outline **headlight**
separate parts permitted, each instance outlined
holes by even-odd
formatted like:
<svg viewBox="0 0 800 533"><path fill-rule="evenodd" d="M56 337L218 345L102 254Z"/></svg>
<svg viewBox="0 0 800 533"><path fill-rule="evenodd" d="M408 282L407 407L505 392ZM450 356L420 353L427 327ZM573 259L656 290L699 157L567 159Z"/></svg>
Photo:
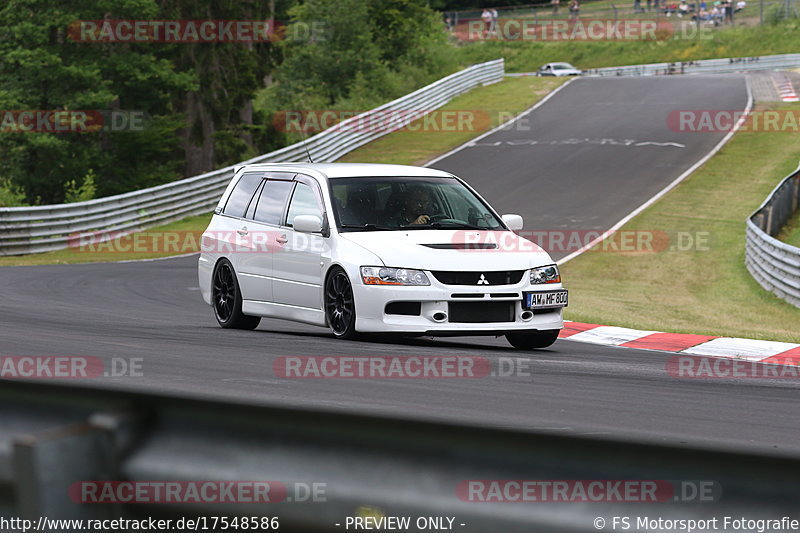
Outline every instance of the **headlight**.
<svg viewBox="0 0 800 533"><path fill-rule="evenodd" d="M560 273L556 264L531 269L530 274L530 280L531 284L540 284L561 283Z"/></svg>
<svg viewBox="0 0 800 533"><path fill-rule="evenodd" d="M365 285L397 285L426 286L431 285L426 275L423 271L419 270L400 268L394 268L371 266L361 266L361 272L362 280Z"/></svg>

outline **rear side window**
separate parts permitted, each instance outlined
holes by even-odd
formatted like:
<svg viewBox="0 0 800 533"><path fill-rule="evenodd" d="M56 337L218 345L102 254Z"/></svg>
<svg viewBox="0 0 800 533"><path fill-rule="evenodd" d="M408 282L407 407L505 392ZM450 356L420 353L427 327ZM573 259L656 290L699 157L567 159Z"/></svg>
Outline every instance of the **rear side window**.
<svg viewBox="0 0 800 533"><path fill-rule="evenodd" d="M269 224L280 225L284 207L294 184L292 181L288 181L268 180L264 186L255 209L255 213L254 220Z"/></svg>
<svg viewBox="0 0 800 533"><path fill-rule="evenodd" d="M236 184L227 201L224 210L224 214L232 216L243 217L246 209L249 204L262 180L263 173L245 173Z"/></svg>

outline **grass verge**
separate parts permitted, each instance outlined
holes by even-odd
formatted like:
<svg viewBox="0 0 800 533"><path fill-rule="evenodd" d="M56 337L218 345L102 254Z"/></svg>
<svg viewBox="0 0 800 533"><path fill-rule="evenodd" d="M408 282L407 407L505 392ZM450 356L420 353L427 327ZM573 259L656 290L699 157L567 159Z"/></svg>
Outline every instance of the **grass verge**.
<svg viewBox="0 0 800 533"><path fill-rule="evenodd" d="M501 82L473 90L454 99L440 110L473 112L476 117L470 128L448 128L444 131L414 131L414 122L408 130L392 133L349 154L340 161L349 162L395 163L400 164L420 164L465 142L526 109L561 84L563 80L548 78L508 78ZM116 240L80 248L70 248L47 253L16 256L0 257L0 266L10 266L81 263L149 259L199 251L199 236L208 225L211 214L191 217Z"/></svg>
<svg viewBox="0 0 800 533"><path fill-rule="evenodd" d="M797 52L797 34L800 29L800 20L791 20L776 24L751 27L738 27L721 30L704 32L694 39L677 32L672 39L652 41L575 41L489 41L464 44L457 49L462 63L475 63L505 57L506 71L511 72L528 72L537 70L543 64L556 61L566 61L584 69L645 63L674 62L727 57L746 57Z"/></svg>
<svg viewBox="0 0 800 533"><path fill-rule="evenodd" d="M563 276L573 295L565 318L576 321L616 325L640 329L800 342L800 311L761 288L750 275L744 265L745 219L763 200L781 179L796 168L800 154L795 133L739 132L718 154L675 189L623 227L620 231L665 232L670 238L665 251L604 252L600 245L562 266ZM775 107L799 110L800 106L781 105Z"/></svg>

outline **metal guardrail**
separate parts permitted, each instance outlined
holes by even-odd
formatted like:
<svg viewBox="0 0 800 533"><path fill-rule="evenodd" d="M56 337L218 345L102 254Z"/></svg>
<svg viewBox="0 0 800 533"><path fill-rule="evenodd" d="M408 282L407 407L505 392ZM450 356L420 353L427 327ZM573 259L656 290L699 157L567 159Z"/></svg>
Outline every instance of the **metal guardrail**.
<svg viewBox="0 0 800 533"><path fill-rule="evenodd" d="M779 69L800 67L800 54L783 54L779 55L701 60L685 62L645 64L591 69L586 71L586 75L607 77L624 76L643 76L685 74L711 74L732 73L746 71Z"/></svg>
<svg viewBox="0 0 800 533"><path fill-rule="evenodd" d="M773 451L766 453L694 448L681 444L651 444L446 423L388 419L362 415L242 404L58 384L0 379L0 516L15 516L36 522L40 517L67 519L222 516L278 516L281 531L346 531L345 519L364 512L371 516L453 517L456 521L451 530L465 532L610 531L612 516L625 516L688 520L727 516L776 518L795 515L800 479L787 473L800 471L800 459ZM204 503L136 501L86 504L80 488L83 481L159 483L176 482L280 482L289 492L300 483L324 486L324 497L252 503L239 501ZM502 502L504 492L487 501L469 497L463 483L477 480L490 481L520 480L612 480L669 481L674 493L661 492L659 502L633 496L633 500ZM683 488L694 480L701 480L713 491L689 494ZM597 524L598 515L608 522L605 528Z"/></svg>
<svg viewBox="0 0 800 533"><path fill-rule="evenodd" d="M782 242L774 237L800 207L800 168L785 178L771 193L762 205L746 220L745 264L750 273L762 287L797 307L800 307L800 249Z"/></svg>
<svg viewBox="0 0 800 533"><path fill-rule="evenodd" d="M504 61L499 59L469 67L395 100L352 118L307 139L305 145L301 142L232 166L162 185L118 195L77 203L26 207L0 208L0 256L36 253L66 248L82 232L126 232L143 229L191 215L210 212L232 177L236 166L264 162L288 162L306 159L306 147L316 162L331 162L356 149L407 124L414 111L422 113L441 107L453 98L477 86L502 81L504 74ZM382 128L366 128L357 126L371 114L379 114Z"/></svg>

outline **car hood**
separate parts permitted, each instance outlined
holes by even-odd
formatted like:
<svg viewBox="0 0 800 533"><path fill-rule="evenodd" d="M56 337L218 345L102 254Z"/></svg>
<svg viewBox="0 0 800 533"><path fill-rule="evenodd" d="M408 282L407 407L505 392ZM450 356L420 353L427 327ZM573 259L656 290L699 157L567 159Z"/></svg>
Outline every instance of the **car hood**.
<svg viewBox="0 0 800 533"><path fill-rule="evenodd" d="M355 243L375 254L383 261L385 266L434 270L519 270L553 263L549 255L535 244L509 231L444 230L412 230L410 231L370 231L341 233L340 237Z"/></svg>

